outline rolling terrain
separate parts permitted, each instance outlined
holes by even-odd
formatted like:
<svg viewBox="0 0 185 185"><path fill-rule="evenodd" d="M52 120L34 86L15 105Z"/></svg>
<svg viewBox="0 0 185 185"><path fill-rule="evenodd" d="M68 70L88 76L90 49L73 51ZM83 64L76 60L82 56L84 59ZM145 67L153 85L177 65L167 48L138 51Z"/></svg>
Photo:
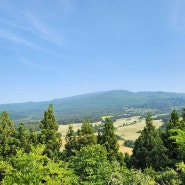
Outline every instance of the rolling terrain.
<svg viewBox="0 0 185 185"><path fill-rule="evenodd" d="M67 98L55 99L50 101L40 102L28 102L24 103L4 104L0 104L0 112L5 110L9 112L11 118L16 122L24 121L25 123L32 122L37 122L42 118L44 110L46 110L49 104L53 104L56 116L58 120L59 124L66 124L72 122L82 122L85 117L88 116L92 122L99 121L103 115L112 115L115 119L120 118L127 116L134 116L141 115L147 112L152 111L153 114L165 113L174 108L185 107L185 93L156 92L133 92L122 90L116 90L112 91L108 91L86 94Z"/></svg>

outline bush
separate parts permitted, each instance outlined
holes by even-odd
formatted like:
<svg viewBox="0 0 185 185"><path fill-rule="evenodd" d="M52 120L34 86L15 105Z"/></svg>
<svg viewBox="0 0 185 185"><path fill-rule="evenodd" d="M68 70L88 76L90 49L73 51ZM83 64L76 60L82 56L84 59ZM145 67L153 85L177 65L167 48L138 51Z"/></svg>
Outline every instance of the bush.
<svg viewBox="0 0 185 185"><path fill-rule="evenodd" d="M134 141L132 140L125 140L124 145L124 146L132 148L134 148Z"/></svg>

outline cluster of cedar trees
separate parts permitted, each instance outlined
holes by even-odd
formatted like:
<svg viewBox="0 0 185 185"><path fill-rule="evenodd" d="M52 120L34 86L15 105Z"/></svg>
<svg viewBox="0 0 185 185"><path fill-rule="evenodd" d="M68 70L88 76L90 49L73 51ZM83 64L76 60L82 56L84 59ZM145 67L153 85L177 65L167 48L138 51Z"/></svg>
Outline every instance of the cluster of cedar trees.
<svg viewBox="0 0 185 185"><path fill-rule="evenodd" d="M141 184L139 185L169 184L176 185L185 183L185 166L183 162L185 159L185 108L182 112L182 117L179 116L176 110L172 111L170 120L166 125L166 130L156 130L152 122L152 117L149 113L146 118L146 125L138 139L134 142L133 155L123 154L119 152L119 148L114 130L113 122L109 119L105 119L103 129L96 135L92 126L87 117L84 121L80 129L75 133L72 125L69 125L68 131L65 137L66 142L64 150L61 151L61 136L58 132L58 125L54 113L53 106L49 105L48 110L44 112L44 117L40 122L40 131L35 133L34 129L27 130L23 122L16 130L6 111L0 114L0 184L20 184L18 185L26 184L30 185L45 184L59 185L57 184L71 185L83 184L86 185L110 185Z"/></svg>

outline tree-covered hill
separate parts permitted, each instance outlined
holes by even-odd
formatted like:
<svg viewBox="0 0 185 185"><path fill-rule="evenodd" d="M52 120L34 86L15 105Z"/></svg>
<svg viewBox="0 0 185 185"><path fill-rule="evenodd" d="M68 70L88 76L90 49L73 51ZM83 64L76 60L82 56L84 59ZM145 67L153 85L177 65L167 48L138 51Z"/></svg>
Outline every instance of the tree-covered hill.
<svg viewBox="0 0 185 185"><path fill-rule="evenodd" d="M117 117L126 113L123 111L130 108L157 109L159 110L168 109L180 106L185 106L185 93L156 92L133 92L122 90L115 90L113 91L109 91L93 93L76 96L66 98L56 99L50 101L38 102L15 103L13 104L1 104L0 109L1 113L4 110L8 111L13 120L18 121L22 120L25 122L33 121L37 121L41 119L42 110L46 109L48 105L52 103L55 108L55 113L60 123L73 122L78 122L83 121L84 117L89 116L92 121L96 121L103 115L111 115Z"/></svg>

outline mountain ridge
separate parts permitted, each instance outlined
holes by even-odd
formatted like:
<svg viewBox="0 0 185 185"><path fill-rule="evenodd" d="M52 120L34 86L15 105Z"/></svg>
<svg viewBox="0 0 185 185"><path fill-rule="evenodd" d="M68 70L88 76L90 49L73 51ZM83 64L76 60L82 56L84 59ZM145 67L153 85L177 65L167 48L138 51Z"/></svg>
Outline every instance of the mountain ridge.
<svg viewBox="0 0 185 185"><path fill-rule="evenodd" d="M131 108L156 109L160 110L165 109L169 109L175 107L181 106L185 106L185 93L178 93L159 91L149 91L133 92L125 90L112 90L110 91L102 91L93 93L89 93L65 98L60 98L47 101L35 102L16 103L10 104L0 104L0 112L5 110L9 112L12 116L14 120L20 121L37 121L41 119L43 114L43 111L46 110L49 104L53 104L58 120L66 119L70 122L71 121L80 121L86 116L99 118L103 115L111 115L115 116L123 114L124 110L127 108Z"/></svg>

